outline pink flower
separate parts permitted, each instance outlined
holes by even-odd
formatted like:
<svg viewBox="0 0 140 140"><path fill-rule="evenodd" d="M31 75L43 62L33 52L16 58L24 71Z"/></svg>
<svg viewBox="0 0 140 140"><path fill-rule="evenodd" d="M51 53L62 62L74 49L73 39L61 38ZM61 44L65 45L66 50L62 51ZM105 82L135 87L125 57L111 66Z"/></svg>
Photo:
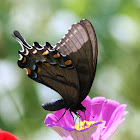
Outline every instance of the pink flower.
<svg viewBox="0 0 140 140"><path fill-rule="evenodd" d="M1 128L0 131L0 140L17 140L19 139L12 134L6 131L1 131Z"/></svg>
<svg viewBox="0 0 140 140"><path fill-rule="evenodd" d="M65 114L61 119L61 117L65 111L65 109L60 110L58 111L54 111L52 115L50 113L46 116L45 123L48 127L50 127L54 130L62 137L66 140L108 140L114 133L117 129L121 123L123 123L125 119L122 117L129 112L125 111L124 112L126 105L124 104L121 105L117 102L109 99L107 100L103 97L96 97L92 99L91 100L89 96L87 96L85 100L81 103L87 108L85 112L80 111L79 113L81 121L78 125L75 125L75 122L72 116L69 111L68 109Z"/></svg>

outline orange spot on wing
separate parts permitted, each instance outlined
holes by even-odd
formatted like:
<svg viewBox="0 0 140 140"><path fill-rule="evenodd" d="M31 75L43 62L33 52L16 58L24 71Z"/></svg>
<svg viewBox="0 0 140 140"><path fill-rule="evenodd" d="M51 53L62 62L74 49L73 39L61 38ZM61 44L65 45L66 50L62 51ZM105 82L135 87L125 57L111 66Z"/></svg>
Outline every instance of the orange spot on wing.
<svg viewBox="0 0 140 140"><path fill-rule="evenodd" d="M23 63L27 62L26 61L26 59L25 56L22 62Z"/></svg>
<svg viewBox="0 0 140 140"><path fill-rule="evenodd" d="M41 64L41 68L42 67L45 69L50 66L52 66L48 63L45 63Z"/></svg>
<svg viewBox="0 0 140 140"><path fill-rule="evenodd" d="M72 63L72 61L71 60L67 60L65 63L65 65L71 65Z"/></svg>
<svg viewBox="0 0 140 140"><path fill-rule="evenodd" d="M47 50L43 52L42 55L48 55L49 53L49 51Z"/></svg>
<svg viewBox="0 0 140 140"><path fill-rule="evenodd" d="M45 65L49 67L51 65L49 63L45 63Z"/></svg>
<svg viewBox="0 0 140 140"><path fill-rule="evenodd" d="M40 73L41 70L38 66L37 72Z"/></svg>
<svg viewBox="0 0 140 140"><path fill-rule="evenodd" d="M27 74L30 75L31 74L31 70L28 68L24 68L27 70Z"/></svg>
<svg viewBox="0 0 140 140"><path fill-rule="evenodd" d="M36 54L37 52L37 50L35 50L34 49L33 54Z"/></svg>
<svg viewBox="0 0 140 140"><path fill-rule="evenodd" d="M59 58L60 56L60 54L58 53L56 54L54 54L54 58Z"/></svg>

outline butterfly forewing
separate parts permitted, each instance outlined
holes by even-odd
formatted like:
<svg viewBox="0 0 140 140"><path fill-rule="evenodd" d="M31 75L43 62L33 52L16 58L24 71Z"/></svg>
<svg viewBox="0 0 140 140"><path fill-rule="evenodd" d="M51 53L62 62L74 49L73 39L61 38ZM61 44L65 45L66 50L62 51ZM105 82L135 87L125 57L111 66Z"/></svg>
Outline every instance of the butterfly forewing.
<svg viewBox="0 0 140 140"><path fill-rule="evenodd" d="M86 30L88 34L89 38L87 45L86 47L86 43L85 46L85 51L87 54L88 60L90 71L89 76L90 74L90 78L88 82L87 80L88 85L87 86L87 92L85 92L82 94L80 94L80 103L84 98L85 100L85 98L90 90L91 87L95 76L97 61L98 51L97 40L95 32L93 27L91 23L87 20L83 20L79 22L81 23L80 24L84 27L85 27ZM88 44L89 42L89 48L88 46L87 48Z"/></svg>
<svg viewBox="0 0 140 140"><path fill-rule="evenodd" d="M72 61L76 69L79 80L80 86L80 91L78 94L78 101L76 102L81 102L87 95L88 94L92 84L94 77L96 69L97 57L98 50L97 47L97 41L96 37L95 32L92 25L91 24L88 20L81 20L80 23L73 24L72 27L65 36L60 42L56 44L56 49L61 52L65 54L63 55L68 55Z"/></svg>

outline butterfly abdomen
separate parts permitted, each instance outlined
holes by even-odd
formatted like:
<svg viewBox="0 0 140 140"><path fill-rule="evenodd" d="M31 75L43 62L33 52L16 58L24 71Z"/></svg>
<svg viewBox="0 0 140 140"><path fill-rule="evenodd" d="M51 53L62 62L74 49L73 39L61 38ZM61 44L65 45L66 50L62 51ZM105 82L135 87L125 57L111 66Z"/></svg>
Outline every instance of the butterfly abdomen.
<svg viewBox="0 0 140 140"><path fill-rule="evenodd" d="M44 104L42 104L42 107L46 110L50 111L54 111L62 109L66 107L66 105L63 99L59 99L61 100L53 100Z"/></svg>

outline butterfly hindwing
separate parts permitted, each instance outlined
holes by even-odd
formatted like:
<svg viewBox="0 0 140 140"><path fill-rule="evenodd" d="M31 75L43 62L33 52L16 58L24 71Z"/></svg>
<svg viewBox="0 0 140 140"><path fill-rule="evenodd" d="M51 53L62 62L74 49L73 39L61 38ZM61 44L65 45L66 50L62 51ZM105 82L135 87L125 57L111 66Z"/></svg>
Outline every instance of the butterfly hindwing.
<svg viewBox="0 0 140 140"><path fill-rule="evenodd" d="M69 98L70 99L74 101L77 102L78 98L79 88L79 82L77 72L71 61L68 56L63 56L56 50L48 44L39 48L38 49L38 45L37 41L33 46L27 46L27 42L25 45L25 39L23 42L23 38L21 41L21 34L20 37L18 31L14 32L15 37L17 37L23 49L22 51L19 51L19 53L22 57L22 59L18 60L18 64L21 68L25 68L29 77L37 82L41 83L53 89L59 93L64 99L66 102L70 102Z"/></svg>
<svg viewBox="0 0 140 140"><path fill-rule="evenodd" d="M45 85L50 87L56 91L63 97L65 101L71 101L68 99L76 100L77 102L77 96L79 88L79 83L76 71L75 72L75 68L69 69L62 67L61 67L58 65L56 65L54 66L47 63L41 63L37 64L38 69L39 67L38 77L37 79L41 81L41 83ZM74 75L75 79L73 77Z"/></svg>

